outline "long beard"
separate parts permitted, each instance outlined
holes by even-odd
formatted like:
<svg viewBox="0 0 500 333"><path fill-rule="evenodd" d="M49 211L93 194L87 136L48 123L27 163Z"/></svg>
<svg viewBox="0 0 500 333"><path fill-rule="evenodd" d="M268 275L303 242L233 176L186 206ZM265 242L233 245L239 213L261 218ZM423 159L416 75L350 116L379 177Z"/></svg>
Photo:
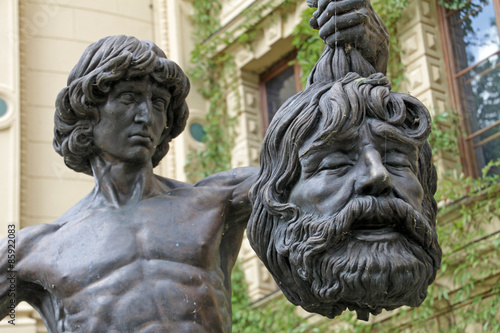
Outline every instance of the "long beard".
<svg viewBox="0 0 500 333"><path fill-rule="evenodd" d="M368 319L368 313L377 314L383 309L390 310L404 305L417 306L425 299L428 285L433 281L441 259L441 254L433 224L404 201L397 199L367 197L360 199L354 199L340 212L332 217L305 215L278 224L275 233L275 246L279 255L288 258L293 281L307 286L306 290L291 291L304 301L303 307L307 310L321 313L329 317L335 317L347 308L357 311L359 319ZM386 226L391 226L398 234L394 237L377 240L357 239L355 229L363 229L363 224ZM282 289L289 287L282 285Z"/></svg>

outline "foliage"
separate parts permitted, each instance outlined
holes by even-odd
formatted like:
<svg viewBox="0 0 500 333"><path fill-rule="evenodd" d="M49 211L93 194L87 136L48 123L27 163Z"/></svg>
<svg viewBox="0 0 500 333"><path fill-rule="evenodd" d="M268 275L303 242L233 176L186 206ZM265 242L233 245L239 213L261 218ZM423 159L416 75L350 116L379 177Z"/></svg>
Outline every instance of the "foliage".
<svg viewBox="0 0 500 333"><path fill-rule="evenodd" d="M236 333L278 332L297 333L314 333L321 332L325 325L315 326L308 323L301 317L295 314L295 307L283 297L278 297L268 302L266 305L257 307L252 305L246 292L247 288L244 278L244 273L238 263L233 270L231 279L232 289L233 323L232 330Z"/></svg>
<svg viewBox="0 0 500 333"><path fill-rule="evenodd" d="M478 11L478 9L480 9L482 5L487 3L491 0L475 0L481 2L478 4L473 2L474 0L470 1L458 0L438 0L438 4L443 6L447 9L452 10L467 8L473 11Z"/></svg>
<svg viewBox="0 0 500 333"><path fill-rule="evenodd" d="M188 180L194 182L211 174L229 169L231 165L231 152L234 142L236 117L228 114L227 100L230 95L236 101L235 110L231 110L233 114L237 115L239 107L239 99L236 68L232 54L224 52L218 52L218 48L221 44L224 48L236 43L248 46L254 39L259 31L262 31L264 25L262 14L272 8L275 4L271 1L245 9L241 15L247 19L232 32L218 35L216 33L220 27L219 16L221 8L221 0L193 0L194 13L192 17L194 24L195 47L191 54L191 62L194 66L189 72L190 78L199 83L201 96L209 102L208 111L206 115L205 135L203 139L206 147L188 153L185 169ZM280 6L280 10L285 10L299 0L284 0ZM275 11L271 15L279 15L279 11Z"/></svg>
<svg viewBox="0 0 500 333"><path fill-rule="evenodd" d="M225 170L230 168L232 143L228 138L232 138L235 119L228 115L226 99L230 87L236 87L235 82L227 79L237 77L231 74L235 69L232 57L228 54L220 54L212 56L216 49L218 40L205 42L220 26L218 19L221 8L221 0L193 0L194 13L193 17L196 44L191 56L191 62L196 65L188 72L191 78L199 83L200 88L199 93L210 103L206 116L205 135L203 139L206 148L189 152L185 169L188 179L194 182L211 174Z"/></svg>
<svg viewBox="0 0 500 333"><path fill-rule="evenodd" d="M457 156L459 152L457 143L457 139L461 133L459 133L460 126L458 112L451 109L445 112L436 112L432 120L432 128L431 135L429 138L429 142L432 148L433 157L439 156L443 153L451 154L453 156Z"/></svg>

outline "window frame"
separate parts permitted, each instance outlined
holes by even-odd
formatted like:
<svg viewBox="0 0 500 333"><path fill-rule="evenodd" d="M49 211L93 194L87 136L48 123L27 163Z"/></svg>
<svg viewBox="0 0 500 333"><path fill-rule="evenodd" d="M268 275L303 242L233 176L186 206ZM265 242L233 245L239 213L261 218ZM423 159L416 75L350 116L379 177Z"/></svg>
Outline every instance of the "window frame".
<svg viewBox="0 0 500 333"><path fill-rule="evenodd" d="M290 65L290 62L296 59L297 53L296 51L293 51L275 63L259 76L260 109L261 116L262 132L264 136L266 132L269 125L268 112L267 106L266 83L278 75L291 66L292 66L294 70L294 74L296 91L299 92L303 90L303 87L300 79L300 75L301 67L296 62L292 65Z"/></svg>
<svg viewBox="0 0 500 333"><path fill-rule="evenodd" d="M480 141L478 144L474 144L473 140L480 135L493 128L500 125L500 118L494 123L477 131L472 133L470 123L466 120L467 110L464 110L459 93L460 90L458 81L462 76L489 59L496 55L500 55L500 49L493 53L471 65L457 72L456 67L454 53L450 31L448 17L456 13L459 9L448 12L443 5L439 5L438 0L436 0L443 51L445 65L447 73L447 79L449 88L452 107L458 111L460 118L459 120L460 124L458 143L461 154L460 158L465 174L469 176L476 177L480 177L480 172L475 149L476 148L500 136L500 132ZM491 0L493 4L497 30L500 38L500 0Z"/></svg>

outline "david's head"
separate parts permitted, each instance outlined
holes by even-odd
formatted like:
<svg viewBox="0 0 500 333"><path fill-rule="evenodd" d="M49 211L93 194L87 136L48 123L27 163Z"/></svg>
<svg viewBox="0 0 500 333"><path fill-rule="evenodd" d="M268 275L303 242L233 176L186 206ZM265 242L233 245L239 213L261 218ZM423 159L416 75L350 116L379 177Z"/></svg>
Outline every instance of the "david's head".
<svg viewBox="0 0 500 333"><path fill-rule="evenodd" d="M137 146L150 147L150 158L152 165L156 166L168 151L170 141L181 133L185 126L189 111L185 100L190 88L189 80L177 64L167 59L163 51L150 41L141 41L133 37L123 36L113 36L104 38L88 47L70 74L66 87L59 94L56 101L54 140L54 148L63 157L67 166L78 172L92 175L91 162L93 157L102 153L108 143L120 145L119 134L129 130L125 138ZM143 127L130 128L125 117L126 106L135 102L136 122ZM144 96L148 97L147 103L142 100ZM163 124L151 124L160 120ZM125 146L121 145L117 148L124 150ZM108 150L117 150L112 145ZM120 120L123 124L118 124L116 120ZM159 128L149 129L153 125ZM122 152L120 156L128 157ZM107 125L115 125L115 129Z"/></svg>
<svg viewBox="0 0 500 333"><path fill-rule="evenodd" d="M435 229L436 204L433 198L436 188L436 173L431 161L431 150L427 141L430 130L430 116L427 109L417 100L409 95L390 92L390 81L379 73L363 79L358 74L350 73L342 80L332 83L319 82L312 85L285 103L273 119L263 143L259 178L251 191L254 206L247 233L253 247L276 279L286 296L293 302L309 311L335 317L347 308L357 312L360 319L367 319L369 313L378 314L383 309L390 310L403 305L418 306L423 301L440 265L441 253Z"/></svg>

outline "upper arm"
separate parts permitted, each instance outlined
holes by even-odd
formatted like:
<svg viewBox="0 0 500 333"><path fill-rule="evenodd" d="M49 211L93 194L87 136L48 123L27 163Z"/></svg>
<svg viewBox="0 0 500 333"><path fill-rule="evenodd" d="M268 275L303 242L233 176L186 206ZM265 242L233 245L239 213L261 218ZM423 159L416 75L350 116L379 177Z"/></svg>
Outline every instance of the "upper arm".
<svg viewBox="0 0 500 333"><path fill-rule="evenodd" d="M194 186L209 186L225 192L224 196L227 203L224 208L224 226L221 245L220 246L221 260L221 267L225 276L225 286L230 291L230 281L231 272L240 249L245 229L249 219L252 210L249 198L249 191L257 178L259 168L246 167L244 168L238 168L213 175L204 179Z"/></svg>
<svg viewBox="0 0 500 333"><path fill-rule="evenodd" d="M0 320L8 315L11 308L15 306L22 301L30 301L31 293L31 283L23 280L23 266L26 262L31 252L30 249L34 245L48 232L57 226L44 224L28 227L20 230L14 233L10 231L15 229L9 227L9 233L8 236L0 241Z"/></svg>
<svg viewBox="0 0 500 333"><path fill-rule="evenodd" d="M233 169L212 175L198 182L195 186L212 186L227 192L226 223L226 228L230 228L234 226L240 226L244 229L251 213L251 205L248 194L251 187L255 182L259 169L255 167L243 167Z"/></svg>

